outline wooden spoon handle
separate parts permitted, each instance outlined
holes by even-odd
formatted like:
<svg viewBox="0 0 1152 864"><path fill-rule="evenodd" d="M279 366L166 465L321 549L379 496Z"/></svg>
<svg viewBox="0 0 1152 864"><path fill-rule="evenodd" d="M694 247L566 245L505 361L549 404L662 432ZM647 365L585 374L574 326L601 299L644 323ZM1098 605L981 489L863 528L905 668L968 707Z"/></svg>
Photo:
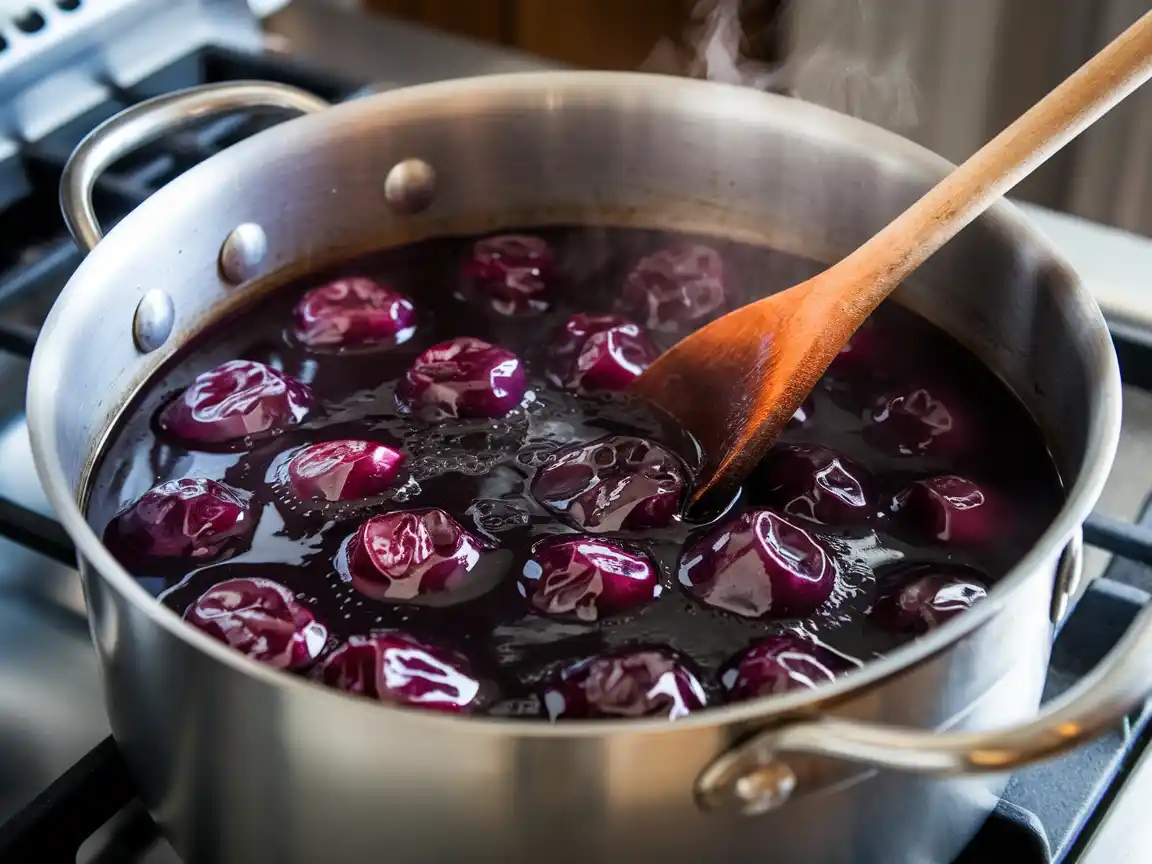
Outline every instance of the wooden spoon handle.
<svg viewBox="0 0 1152 864"><path fill-rule="evenodd" d="M1148 12L1095 56L866 243L826 272L828 289L851 278L861 291L850 300L861 321L911 272L987 208L1152 75L1152 12Z"/></svg>

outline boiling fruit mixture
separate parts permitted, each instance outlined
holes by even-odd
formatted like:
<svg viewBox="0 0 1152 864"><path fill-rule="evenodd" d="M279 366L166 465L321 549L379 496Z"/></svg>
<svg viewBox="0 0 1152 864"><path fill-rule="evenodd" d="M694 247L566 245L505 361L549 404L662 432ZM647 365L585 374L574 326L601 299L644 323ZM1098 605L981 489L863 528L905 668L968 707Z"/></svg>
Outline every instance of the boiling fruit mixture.
<svg viewBox="0 0 1152 864"><path fill-rule="evenodd" d="M706 239L630 230L554 229L481 238L439 239L383 252L288 288L204 336L154 380L126 415L102 458L90 496L89 518L118 559L186 623L259 662L365 698L428 709L553 720L681 716L715 705L818 686L926 632L979 602L1043 531L1063 497L1040 431L1005 386L945 334L893 303L885 304L846 348L726 512L693 521L681 514L702 456L684 430L626 391L631 381L684 333L745 302L808 278L817 265L768 250Z"/></svg>

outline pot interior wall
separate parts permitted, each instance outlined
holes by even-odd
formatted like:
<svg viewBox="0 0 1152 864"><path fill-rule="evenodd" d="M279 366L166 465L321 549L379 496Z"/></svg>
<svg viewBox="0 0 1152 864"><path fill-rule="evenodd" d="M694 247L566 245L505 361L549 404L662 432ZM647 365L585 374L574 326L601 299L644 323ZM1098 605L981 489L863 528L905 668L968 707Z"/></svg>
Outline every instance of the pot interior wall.
<svg viewBox="0 0 1152 864"><path fill-rule="evenodd" d="M299 273L375 248L449 232L476 232L504 226L574 223L634 226L719 234L828 262L857 246L923 191L948 168L942 160L886 132L803 103L739 89L669 78L586 73L485 79L415 88L348 104L265 132L192 169L120 223L80 268L53 310L37 352L38 381L55 381L60 393L30 393L30 400L49 400L52 446L72 494L78 495L103 436L133 392L188 337ZM1101 382L1111 363L1106 333L1093 302L1005 204L974 223L908 281L897 297L977 352L1020 396L1045 430L1066 483L1077 480L1089 445L1091 423L1108 414ZM265 277L236 289L219 275L216 258L227 232L245 221L263 226L269 243ZM437 171L436 198L418 217L394 213L384 194L384 179L394 163L416 156ZM132 345L132 313L143 292L159 286L176 303L176 333L162 349L144 356Z"/></svg>
<svg viewBox="0 0 1152 864"><path fill-rule="evenodd" d="M949 859L983 818L984 797L963 813L953 800L968 788L891 774L841 793L827 822L826 800L812 798L764 822L701 815L689 793L699 771L753 725L795 709L804 694L735 707L654 730L643 722L592 732L535 724L516 737L494 722L431 718L333 694L257 667L163 613L101 547L74 504L103 439L135 392L187 339L295 276L384 245L508 226L585 223L719 234L827 262L842 256L872 234L948 169L940 159L886 132L797 101L682 79L593 73L560 73L452 82L384 94L271 129L190 170L121 222L77 271L44 326L29 382L29 418L38 465L53 503L82 552L95 639L102 658L112 724L144 798L187 860L244 861L252 848L273 849L286 861L318 861L342 842L361 861L386 845L450 859L466 845L507 860L556 848L530 834L549 821L568 830L569 852L640 858L655 848L685 854L772 848L782 861L853 860L873 847L873 861L938 842L924 860ZM1010 208L998 205L927 264L900 292L900 299L974 349L1019 394L1047 433L1065 481L1087 480L1015 582L1016 603L983 604L968 631L953 628L948 651L925 652L931 637L878 662L820 707L868 720L933 728L958 717L984 727L1013 723L1034 712L1047 652L1053 568L1062 544L1092 503L1115 445L1119 384L1106 329L1094 303ZM264 276L238 288L223 281L216 262L228 232L245 221L262 225L269 241ZM418 217L394 213L384 194L388 169L407 158L422 158L437 171L436 197ZM132 311L151 288L168 292L176 309L176 330L161 350L141 355L132 342ZM947 830L922 831L926 818L952 813ZM981 699L997 680L1008 682L1006 698ZM427 832L428 813L444 814L447 830ZM573 811L606 830L585 831Z"/></svg>

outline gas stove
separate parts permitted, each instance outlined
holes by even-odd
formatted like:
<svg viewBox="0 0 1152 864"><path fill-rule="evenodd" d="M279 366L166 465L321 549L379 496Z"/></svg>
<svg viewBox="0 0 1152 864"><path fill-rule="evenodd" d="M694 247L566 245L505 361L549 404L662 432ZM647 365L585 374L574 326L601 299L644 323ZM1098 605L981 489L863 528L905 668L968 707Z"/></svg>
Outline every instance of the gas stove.
<svg viewBox="0 0 1152 864"><path fill-rule="evenodd" d="M336 102L397 85L469 74L545 68L540 61L401 24L372 19L300 0L258 28L240 2L156 0L104 3L102 7L149 7L146 33L168 35L148 63L110 51L101 75L64 76L83 95L48 119L20 113L8 93L28 94L30 85L12 56L36 68L70 53L59 45L39 53L25 43L36 35L0 10L0 256L0 670L0 860L7 862L122 862L179 864L135 794L105 721L96 660L90 645L73 547L51 512L32 468L22 404L30 355L47 311L80 260L58 214L57 187L66 156L89 129L121 108L160 93L200 83L260 78L293 84ZM1152 242L1029 208L1086 277L1110 315L1125 382L1125 426L1117 463L1099 508L1086 527L1088 584L1057 634L1045 698L1054 698L1075 683L1111 648L1152 594L1152 360L1152 302L1136 297L1115 262L1122 254L1137 274L1142 260L1152 266ZM955 864L1109 864L1140 848L1139 830L1149 830L1142 812L1152 789L1149 710L1136 712L1111 734L1065 757L1018 773L977 838ZM104 225L113 223L183 170L282 118L242 114L215 120L161 141L119 162L99 180L96 201ZM42 27L65 28L84 3L62 0L41 5ZM189 34L179 45L170 38L176 31ZM95 24L82 39L101 38Z"/></svg>

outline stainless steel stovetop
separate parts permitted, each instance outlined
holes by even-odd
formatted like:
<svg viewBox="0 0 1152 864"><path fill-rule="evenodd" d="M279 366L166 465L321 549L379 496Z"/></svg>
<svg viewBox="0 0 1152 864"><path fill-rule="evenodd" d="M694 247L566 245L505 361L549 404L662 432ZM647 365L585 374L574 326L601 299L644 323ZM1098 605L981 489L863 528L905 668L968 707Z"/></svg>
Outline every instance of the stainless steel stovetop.
<svg viewBox="0 0 1152 864"><path fill-rule="evenodd" d="M23 411L28 359L39 325L79 256L63 234L54 196L27 195L51 186L67 153L85 131L128 101L206 80L260 76L290 81L336 100L379 89L465 75L549 68L543 61L400 24L341 11L319 0L298 0L255 29L228 0L157 0L185 23L212 7L230 7L224 20L187 29L193 39L154 53L148 70L138 58L117 68L114 78L65 79L85 102L76 102L68 119L39 117L39 128L15 130L17 100L3 101L6 83L5 3L0 2L0 535L0 602L0 826L108 736L95 657L90 645L81 591L67 539L55 524L33 469ZM1140 518L1152 489L1152 346L1152 299L1136 281L1152 270L1152 242L1029 207L1092 287L1118 330L1128 336L1125 395L1124 430L1117 461L1098 512L1126 523ZM1124 767L1130 774L1119 795L1081 838L1045 825L1056 854L1083 864L1144 860L1138 850L1152 848L1152 826L1143 814L1152 796L1152 757L1130 751L1141 718L1080 757L1016 778L1014 800L1026 807L1069 776ZM213 123L116 167L105 186L102 207L111 220L200 158L259 128L261 121L243 118ZM1069 661L1053 674L1073 677L1095 648L1082 647L1101 634L1086 616L1091 612L1117 621L1116 609L1134 609L1152 588L1152 570L1119 561L1107 574L1131 585L1092 593L1061 638ZM140 815L131 809L84 845L79 860L177 864L173 851L151 834L119 830ZM1092 547L1087 558L1088 575L1099 578L1109 566L1110 553ZM46 24L68 24L66 2L38 4L54 8ZM170 19L151 34L176 32ZM116 5L157 5L156 0L137 0ZM1098 789L1076 806L1093 806ZM1152 547L1136 553L1152 564Z"/></svg>

